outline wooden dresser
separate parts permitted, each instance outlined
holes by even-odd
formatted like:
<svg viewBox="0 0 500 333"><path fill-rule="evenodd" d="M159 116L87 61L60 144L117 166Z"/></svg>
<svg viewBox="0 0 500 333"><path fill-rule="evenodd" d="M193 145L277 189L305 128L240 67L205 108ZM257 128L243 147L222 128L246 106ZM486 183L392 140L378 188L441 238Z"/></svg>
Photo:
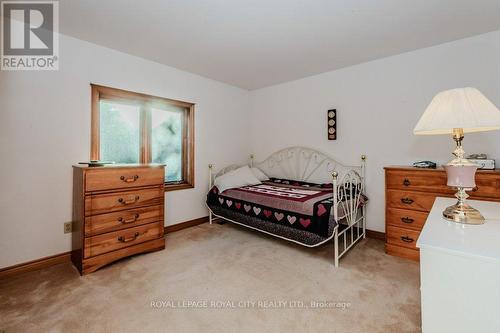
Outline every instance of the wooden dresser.
<svg viewBox="0 0 500 333"><path fill-rule="evenodd" d="M81 274L91 273L101 267L121 258L140 253L165 249L164 228L164 179L165 169L163 165L114 165L101 167L73 166L74 182L73 187L73 214L72 261Z"/></svg>
<svg viewBox="0 0 500 333"><path fill-rule="evenodd" d="M385 167L386 201L386 240L385 249L386 253L419 261L419 250L415 245L436 197L452 197L456 191L446 185L447 180L446 173L443 168L431 169L425 169L410 167ZM471 199L495 201L500 201L500 170L479 170L476 174L476 188L468 193Z"/></svg>

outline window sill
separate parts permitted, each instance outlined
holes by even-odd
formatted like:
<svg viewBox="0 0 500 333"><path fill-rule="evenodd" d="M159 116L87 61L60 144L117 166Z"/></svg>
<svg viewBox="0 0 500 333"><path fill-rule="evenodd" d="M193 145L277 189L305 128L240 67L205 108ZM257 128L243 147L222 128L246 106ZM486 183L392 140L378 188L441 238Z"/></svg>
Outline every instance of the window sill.
<svg viewBox="0 0 500 333"><path fill-rule="evenodd" d="M185 189L194 188L194 185L186 182L187 183L171 184L165 184L165 192L172 191L181 190Z"/></svg>

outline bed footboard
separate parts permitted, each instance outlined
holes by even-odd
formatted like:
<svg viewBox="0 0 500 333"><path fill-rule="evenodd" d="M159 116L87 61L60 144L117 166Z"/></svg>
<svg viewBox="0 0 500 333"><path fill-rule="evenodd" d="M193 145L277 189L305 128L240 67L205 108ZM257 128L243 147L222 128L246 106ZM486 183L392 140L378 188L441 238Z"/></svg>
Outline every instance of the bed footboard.
<svg viewBox="0 0 500 333"><path fill-rule="evenodd" d="M335 171L332 173L333 183L333 211L334 217L337 222L337 227L334 233L334 266L338 267L340 258L361 239L366 238L366 209L364 200L365 186L366 155L361 155L361 166L350 169L339 179L339 173Z"/></svg>

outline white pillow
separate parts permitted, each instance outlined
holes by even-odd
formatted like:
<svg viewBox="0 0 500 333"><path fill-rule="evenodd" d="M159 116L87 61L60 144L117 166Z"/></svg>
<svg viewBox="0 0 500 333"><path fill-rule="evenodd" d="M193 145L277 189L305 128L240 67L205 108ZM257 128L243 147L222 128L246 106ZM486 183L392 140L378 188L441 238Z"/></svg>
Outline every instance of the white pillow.
<svg viewBox="0 0 500 333"><path fill-rule="evenodd" d="M257 178L255 176L248 166L245 166L229 172L223 175L216 178L214 184L218 189L220 194L221 193L228 189L235 188L252 185L261 184L261 181Z"/></svg>
<svg viewBox="0 0 500 333"><path fill-rule="evenodd" d="M255 176L255 177L261 181L265 181L269 180L269 177L265 174L259 169L255 167L252 167L251 170Z"/></svg>

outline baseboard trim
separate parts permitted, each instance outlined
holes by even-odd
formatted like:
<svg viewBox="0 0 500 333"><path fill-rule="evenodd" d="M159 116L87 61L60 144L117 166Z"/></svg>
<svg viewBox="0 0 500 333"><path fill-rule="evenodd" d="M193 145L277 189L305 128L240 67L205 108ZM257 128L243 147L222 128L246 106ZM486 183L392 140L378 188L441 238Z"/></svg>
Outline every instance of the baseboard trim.
<svg viewBox="0 0 500 333"><path fill-rule="evenodd" d="M71 251L50 256L11 266L0 269L0 279L2 279L50 267L59 264L69 262L71 261ZM165 233L171 233L192 227L208 222L209 220L208 216L202 217L177 224L165 227ZM381 240L385 240L385 234L386 233L367 229L366 232L367 237Z"/></svg>
<svg viewBox="0 0 500 333"><path fill-rule="evenodd" d="M54 255L38 259L4 268L0 269L0 279L6 278L25 273L38 270L62 263L71 262L71 252L65 252L63 253Z"/></svg>
<svg viewBox="0 0 500 333"><path fill-rule="evenodd" d="M204 216L206 217L203 217L191 220L173 225L165 227L165 233L170 233L178 231L185 229L205 223L209 221L209 216Z"/></svg>
<svg viewBox="0 0 500 333"><path fill-rule="evenodd" d="M386 241L385 240L385 233L383 232L372 230L366 229L366 236L369 238L377 239Z"/></svg>
<svg viewBox="0 0 500 333"><path fill-rule="evenodd" d="M64 263L71 262L71 251L62 253L38 259L23 263L18 264L0 269L0 279L11 277L25 273L35 271L53 266L59 264ZM181 230L208 222L208 216L200 218L192 220L169 226L165 227L165 233L170 233Z"/></svg>

